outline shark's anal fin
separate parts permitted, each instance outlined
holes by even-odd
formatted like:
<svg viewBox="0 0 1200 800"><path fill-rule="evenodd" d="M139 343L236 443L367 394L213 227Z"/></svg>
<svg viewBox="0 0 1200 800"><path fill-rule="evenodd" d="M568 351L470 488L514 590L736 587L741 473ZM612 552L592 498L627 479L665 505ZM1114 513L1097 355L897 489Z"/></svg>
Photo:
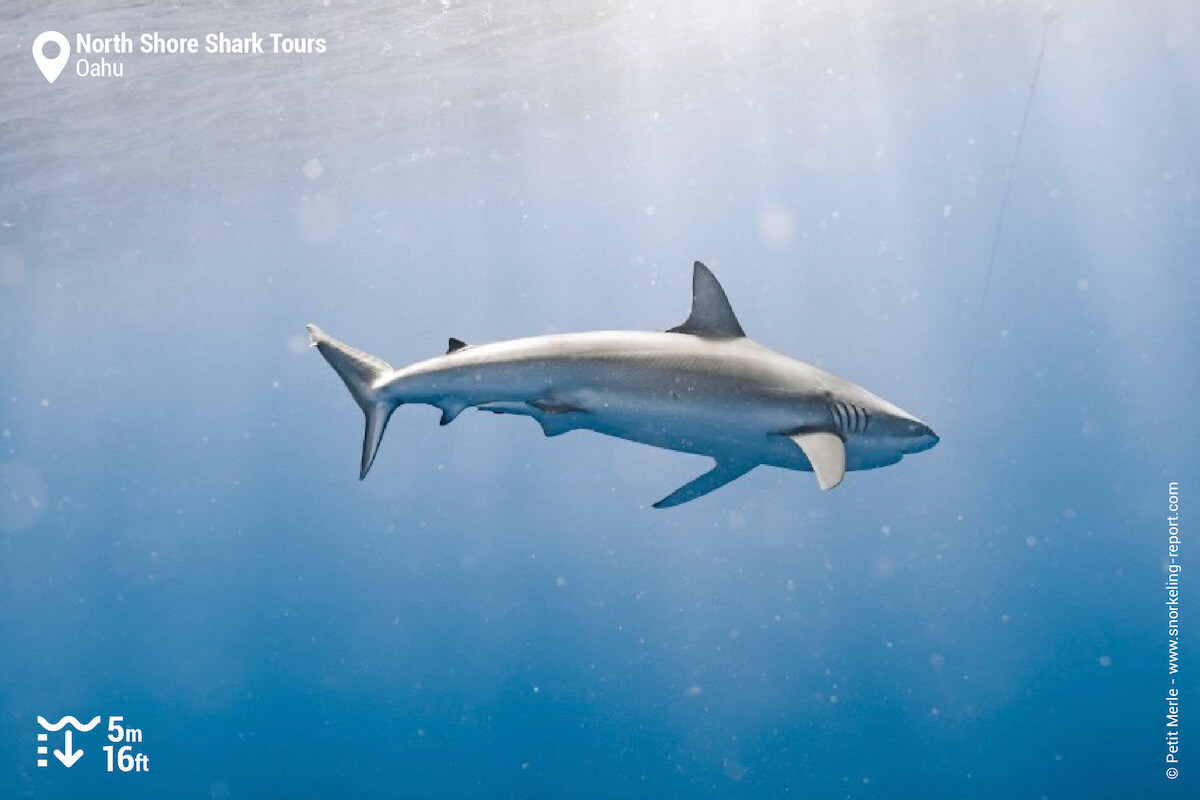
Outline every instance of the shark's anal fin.
<svg viewBox="0 0 1200 800"><path fill-rule="evenodd" d="M702 263L698 261L694 263L692 308L688 320L667 332L682 333L705 337L722 338L736 338L746 336L733 311L724 290L711 271Z"/></svg>
<svg viewBox="0 0 1200 800"><path fill-rule="evenodd" d="M832 432L814 431L788 435L790 439L800 447L812 466L822 490L828 490L837 486L843 479L846 469L846 455L845 446L841 438Z"/></svg>
<svg viewBox="0 0 1200 800"><path fill-rule="evenodd" d="M660 509L673 507L693 500L722 487L752 470L758 464L753 462L731 461L717 461L712 469L679 488L663 499L653 504L654 508Z"/></svg>

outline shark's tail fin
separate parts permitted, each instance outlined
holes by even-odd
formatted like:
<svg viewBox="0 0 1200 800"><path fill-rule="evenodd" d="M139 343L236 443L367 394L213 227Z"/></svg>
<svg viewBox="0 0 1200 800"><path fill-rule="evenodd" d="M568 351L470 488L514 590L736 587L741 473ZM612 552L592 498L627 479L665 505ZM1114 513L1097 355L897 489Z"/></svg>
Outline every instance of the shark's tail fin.
<svg viewBox="0 0 1200 800"><path fill-rule="evenodd" d="M385 397L375 386L379 378L392 371L392 367L385 361L367 353L351 347L325 333L318 327L310 324L306 326L312 346L316 347L341 378L364 413L366 422L360 470L360 481L366 476L373 462L389 418L401 401Z"/></svg>

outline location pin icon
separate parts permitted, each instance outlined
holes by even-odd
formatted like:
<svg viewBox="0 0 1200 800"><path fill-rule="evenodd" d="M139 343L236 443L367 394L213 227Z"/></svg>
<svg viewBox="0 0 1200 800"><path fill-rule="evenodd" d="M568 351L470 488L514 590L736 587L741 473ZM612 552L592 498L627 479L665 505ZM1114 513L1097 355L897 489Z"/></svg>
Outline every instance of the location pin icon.
<svg viewBox="0 0 1200 800"><path fill-rule="evenodd" d="M33 56L38 67L46 79L52 84L62 72L70 56L70 47L67 38L62 34L56 31L46 31L37 36L33 44ZM55 42L59 47L59 52L57 56L48 59L43 52L43 48L49 42Z"/></svg>

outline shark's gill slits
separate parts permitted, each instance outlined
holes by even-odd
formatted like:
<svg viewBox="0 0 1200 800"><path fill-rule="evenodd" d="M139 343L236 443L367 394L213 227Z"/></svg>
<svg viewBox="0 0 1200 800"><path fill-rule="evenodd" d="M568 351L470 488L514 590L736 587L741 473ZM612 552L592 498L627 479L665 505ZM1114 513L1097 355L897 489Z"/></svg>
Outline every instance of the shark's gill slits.
<svg viewBox="0 0 1200 800"><path fill-rule="evenodd" d="M842 433L853 433L862 434L866 432L869 424L869 415L866 410L853 404L837 401L830 406L838 428Z"/></svg>

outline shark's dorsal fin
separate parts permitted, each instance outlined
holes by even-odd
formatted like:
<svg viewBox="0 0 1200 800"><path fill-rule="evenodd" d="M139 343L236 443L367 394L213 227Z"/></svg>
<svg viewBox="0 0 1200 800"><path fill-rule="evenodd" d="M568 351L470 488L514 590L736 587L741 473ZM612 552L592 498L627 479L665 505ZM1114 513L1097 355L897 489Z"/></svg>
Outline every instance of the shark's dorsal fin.
<svg viewBox="0 0 1200 800"><path fill-rule="evenodd" d="M745 337L744 332L731 307L724 291L714 275L703 263L696 261L694 265L693 286L693 301L690 316L683 324L667 331L706 337L723 338Z"/></svg>
<svg viewBox="0 0 1200 800"><path fill-rule="evenodd" d="M461 340L454 337L449 337L447 354L453 353L466 348L469 345Z"/></svg>

